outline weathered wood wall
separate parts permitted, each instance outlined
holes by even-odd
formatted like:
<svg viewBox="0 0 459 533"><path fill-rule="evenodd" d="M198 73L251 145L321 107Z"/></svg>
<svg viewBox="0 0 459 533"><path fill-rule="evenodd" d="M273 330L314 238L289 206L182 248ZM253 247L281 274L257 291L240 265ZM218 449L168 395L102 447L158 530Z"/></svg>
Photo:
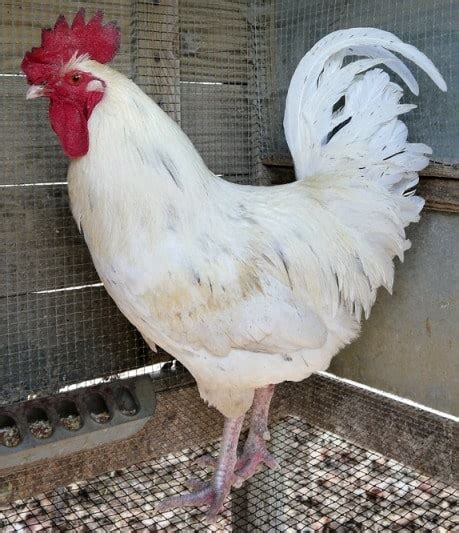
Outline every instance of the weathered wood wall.
<svg viewBox="0 0 459 533"><path fill-rule="evenodd" d="M56 391L66 384L108 375L149 363L152 359L150 351L134 328L127 322L101 286L82 236L78 232L69 209L66 182L67 162L50 127L47 115L47 101L26 102L24 98L27 85L19 68L25 51L39 44L41 28L52 26L61 12L71 19L80 7L85 7L89 17L99 8L104 10L106 20L117 20L123 35L121 49L113 65L128 75L131 71L131 0L107 1L55 1L38 4L29 0L4 1L0 7L0 104L1 108L0 179L0 359L0 404L25 399L31 394Z"/></svg>
<svg viewBox="0 0 459 533"><path fill-rule="evenodd" d="M231 180L247 184L252 177L252 167L250 139L250 115L248 50L249 44L249 33L247 25L247 0L179 0L181 65L180 76L182 111L181 125L192 140L211 170Z"/></svg>

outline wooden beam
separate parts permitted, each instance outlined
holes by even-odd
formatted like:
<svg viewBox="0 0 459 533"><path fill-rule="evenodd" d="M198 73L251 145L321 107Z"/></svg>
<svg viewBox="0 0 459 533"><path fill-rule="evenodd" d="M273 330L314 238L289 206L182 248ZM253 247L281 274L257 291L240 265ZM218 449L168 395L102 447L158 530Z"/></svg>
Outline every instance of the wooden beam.
<svg viewBox="0 0 459 533"><path fill-rule="evenodd" d="M448 164L435 161L431 161L427 167L418 173L422 176L447 178L452 179L459 179L459 164L456 163L452 164Z"/></svg>
<svg viewBox="0 0 459 533"><path fill-rule="evenodd" d="M418 194L426 200L426 208L431 210L455 213L459 212L459 181L455 179L449 179L434 177L422 176L417 189Z"/></svg>
<svg viewBox="0 0 459 533"><path fill-rule="evenodd" d="M180 70L179 47L179 13L178 0L135 0L133 4L132 21L132 29L134 77L137 84L166 112L176 121L180 123Z"/></svg>
<svg viewBox="0 0 459 533"><path fill-rule="evenodd" d="M248 48L247 13L247 0L180 0L180 41L181 81L204 83L247 84L248 80L248 66L247 62Z"/></svg>

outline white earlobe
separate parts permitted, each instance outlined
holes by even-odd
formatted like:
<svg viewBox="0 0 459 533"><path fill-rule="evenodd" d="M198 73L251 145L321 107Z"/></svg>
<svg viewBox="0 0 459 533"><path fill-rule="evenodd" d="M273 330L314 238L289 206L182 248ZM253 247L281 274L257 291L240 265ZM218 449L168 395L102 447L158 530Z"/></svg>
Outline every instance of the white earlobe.
<svg viewBox="0 0 459 533"><path fill-rule="evenodd" d="M103 92L104 90L104 86L102 82L99 80L95 79L91 81L90 81L86 89L87 92L96 91Z"/></svg>

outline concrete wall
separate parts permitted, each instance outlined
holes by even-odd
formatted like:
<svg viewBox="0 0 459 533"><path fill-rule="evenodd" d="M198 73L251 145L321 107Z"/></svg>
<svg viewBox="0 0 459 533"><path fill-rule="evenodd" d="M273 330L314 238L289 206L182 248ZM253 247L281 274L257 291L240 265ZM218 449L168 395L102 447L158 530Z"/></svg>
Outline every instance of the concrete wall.
<svg viewBox="0 0 459 533"><path fill-rule="evenodd" d="M333 360L330 372L416 401L440 410L459 415L459 372L458 251L459 219L458 215L426 211L419 224L410 227L408 233L413 245L407 253L403 265L397 260L395 285L392 297L385 290L381 290L369 320L362 323L362 336Z"/></svg>

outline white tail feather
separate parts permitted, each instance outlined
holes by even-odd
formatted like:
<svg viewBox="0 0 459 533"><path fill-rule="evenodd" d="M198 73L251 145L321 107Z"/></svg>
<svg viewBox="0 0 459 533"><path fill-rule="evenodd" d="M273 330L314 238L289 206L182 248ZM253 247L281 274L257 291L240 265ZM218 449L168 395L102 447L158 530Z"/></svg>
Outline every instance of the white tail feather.
<svg viewBox="0 0 459 533"><path fill-rule="evenodd" d="M285 134L293 158L297 180L311 175L334 172L347 173L374 180L378 179L391 190L402 194L417 183L417 172L427 165L430 148L425 145L407 143L407 128L397 117L417 106L399 103L404 91L382 70L373 67L383 63L400 77L415 95L419 90L416 80L403 62L391 52L397 52L423 69L442 91L446 91L446 83L432 62L422 53L413 46L405 43L389 32L372 28L356 28L332 33L319 41L303 58L296 69L288 91L284 121ZM344 58L350 55L365 56L369 59L358 59L343 67ZM333 109L343 96L345 100L343 107L337 111Z"/></svg>

